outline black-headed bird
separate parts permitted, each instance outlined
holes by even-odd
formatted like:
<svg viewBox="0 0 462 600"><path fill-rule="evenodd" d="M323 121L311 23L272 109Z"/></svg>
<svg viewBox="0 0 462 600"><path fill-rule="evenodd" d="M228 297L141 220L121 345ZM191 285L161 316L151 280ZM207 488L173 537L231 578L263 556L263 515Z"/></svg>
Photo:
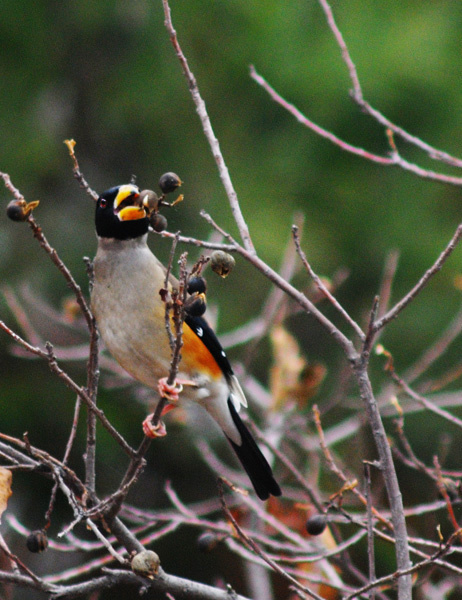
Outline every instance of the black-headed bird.
<svg viewBox="0 0 462 600"><path fill-rule="evenodd" d="M171 347L165 323L165 304L159 292L165 285L166 270L147 245L149 222L147 211L140 200L140 190L136 185L126 184L109 189L97 199L95 220L99 246L94 262L94 280L91 296L91 304L99 331L108 350L120 365L137 380L167 397L170 403L185 399L195 401L207 410L223 431L248 475L260 499L265 500L271 495L280 496L281 489L275 480L270 466L238 414L241 405L247 406L246 398L226 356L212 329L202 317L186 313L182 336L183 344L177 382L183 385L180 395L178 384L170 387L165 382L171 366ZM176 280L171 276L171 285L177 284Z"/></svg>

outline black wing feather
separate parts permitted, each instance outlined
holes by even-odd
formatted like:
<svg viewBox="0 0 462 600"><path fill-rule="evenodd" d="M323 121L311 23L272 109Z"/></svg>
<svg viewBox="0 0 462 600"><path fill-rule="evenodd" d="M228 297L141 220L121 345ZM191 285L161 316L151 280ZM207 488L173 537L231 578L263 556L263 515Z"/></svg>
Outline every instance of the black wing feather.
<svg viewBox="0 0 462 600"><path fill-rule="evenodd" d="M194 316L186 314L185 318L185 322L202 341L206 347L210 352L227 379L233 375L233 370L229 361L219 341L211 327L208 324L206 320L199 316Z"/></svg>

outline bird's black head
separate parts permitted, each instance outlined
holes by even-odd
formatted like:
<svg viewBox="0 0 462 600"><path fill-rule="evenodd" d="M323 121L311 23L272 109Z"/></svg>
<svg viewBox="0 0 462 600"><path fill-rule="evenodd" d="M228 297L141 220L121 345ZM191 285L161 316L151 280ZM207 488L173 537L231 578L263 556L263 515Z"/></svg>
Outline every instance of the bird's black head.
<svg viewBox="0 0 462 600"><path fill-rule="evenodd" d="M132 184L126 184L111 188L100 195L97 201L95 217L96 232L99 237L110 238L114 238L120 240L130 239L139 237L147 233L149 224L146 211L140 203L140 191L138 187Z"/></svg>

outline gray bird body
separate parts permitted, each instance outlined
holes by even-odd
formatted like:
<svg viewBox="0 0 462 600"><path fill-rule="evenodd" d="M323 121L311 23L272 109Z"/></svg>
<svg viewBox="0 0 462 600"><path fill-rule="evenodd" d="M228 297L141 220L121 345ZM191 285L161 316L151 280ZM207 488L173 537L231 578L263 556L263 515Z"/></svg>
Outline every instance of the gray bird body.
<svg viewBox="0 0 462 600"><path fill-rule="evenodd" d="M99 238L97 253L94 262L94 281L91 297L91 306L102 338L109 351L123 368L137 380L157 391L158 380L168 376L171 360L171 352L165 325L165 305L159 294L165 283L165 268L147 246L147 235L138 238L126 240L118 240L111 238ZM188 367L188 360L186 355L180 364L179 378L192 380L197 383L197 388L185 386L180 398L195 401L202 405L217 422L228 437L237 444L241 444L241 437L229 412L227 401L231 393L237 410L239 402L245 403L245 398L235 377L229 383L223 375L217 378L196 372Z"/></svg>

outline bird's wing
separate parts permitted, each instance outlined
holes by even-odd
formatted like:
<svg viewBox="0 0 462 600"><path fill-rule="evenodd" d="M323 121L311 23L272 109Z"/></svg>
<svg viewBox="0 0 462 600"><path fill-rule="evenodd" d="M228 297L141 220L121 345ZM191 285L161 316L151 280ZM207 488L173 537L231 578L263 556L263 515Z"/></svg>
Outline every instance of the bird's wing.
<svg viewBox="0 0 462 600"><path fill-rule="evenodd" d="M196 359L206 369L216 376L217 367L228 383L231 398L236 409L239 410L240 405L247 406L247 401L243 391L234 373L226 354L221 345L214 332L205 319L197 316L186 315L184 331L184 341L188 355L193 350ZM192 338L189 332L193 332L200 343Z"/></svg>

